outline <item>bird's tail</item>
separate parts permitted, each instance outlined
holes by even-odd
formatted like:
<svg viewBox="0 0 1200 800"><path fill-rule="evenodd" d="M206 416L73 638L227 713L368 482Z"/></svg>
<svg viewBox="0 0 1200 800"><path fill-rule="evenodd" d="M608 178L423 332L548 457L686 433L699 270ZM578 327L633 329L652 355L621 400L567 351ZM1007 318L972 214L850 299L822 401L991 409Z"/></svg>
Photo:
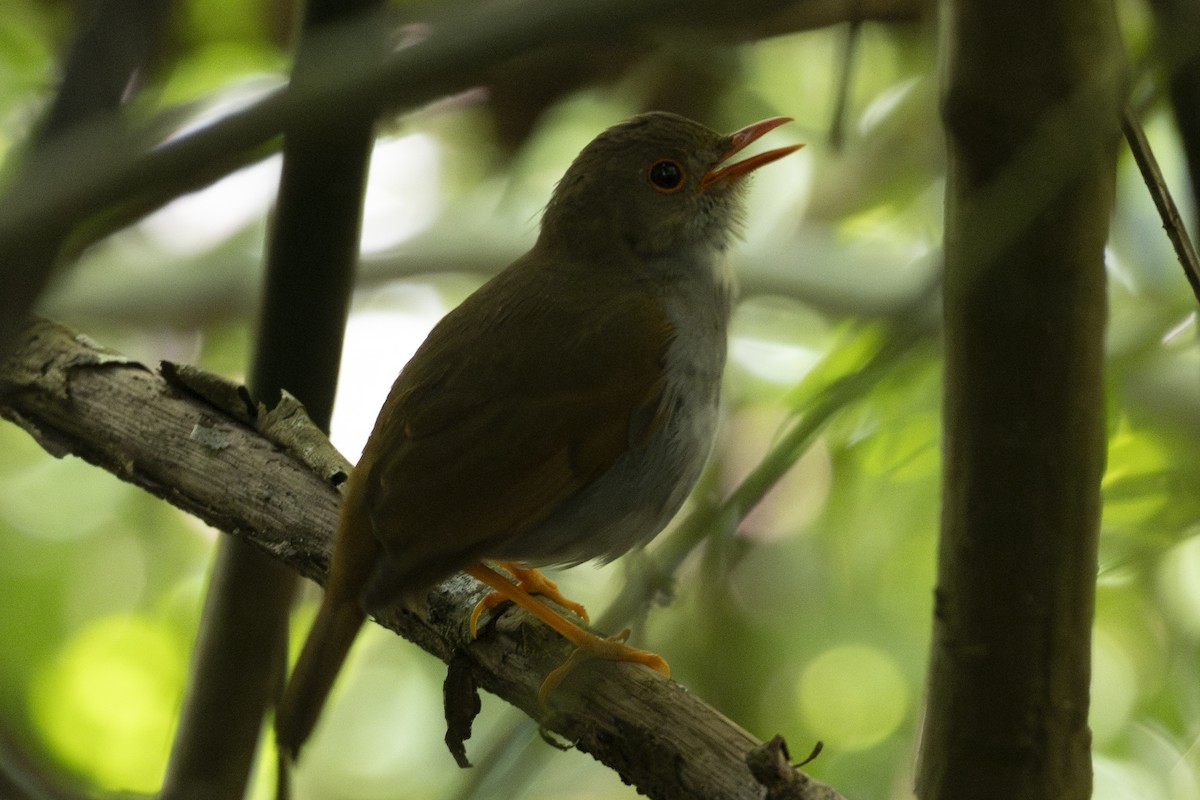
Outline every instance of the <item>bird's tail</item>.
<svg viewBox="0 0 1200 800"><path fill-rule="evenodd" d="M280 750L294 761L314 727L342 664L358 632L365 620L365 615L355 597L345 597L343 592L330 591L326 594L277 709L275 721L276 742Z"/></svg>

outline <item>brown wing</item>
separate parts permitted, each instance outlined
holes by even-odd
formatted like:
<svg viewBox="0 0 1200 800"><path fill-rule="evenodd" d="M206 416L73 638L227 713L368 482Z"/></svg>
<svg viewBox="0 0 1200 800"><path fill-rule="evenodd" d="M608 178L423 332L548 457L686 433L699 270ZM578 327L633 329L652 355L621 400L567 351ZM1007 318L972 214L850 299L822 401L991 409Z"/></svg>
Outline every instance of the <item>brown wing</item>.
<svg viewBox="0 0 1200 800"><path fill-rule="evenodd" d="M365 469L364 504L375 535L386 553L367 593L379 600L418 590L483 557L549 516L558 506L605 471L628 448L664 423L662 367L673 331L662 309L635 281L598 304L590 274L559 276L538 275L519 263L480 290L440 323L395 383L358 470Z"/></svg>

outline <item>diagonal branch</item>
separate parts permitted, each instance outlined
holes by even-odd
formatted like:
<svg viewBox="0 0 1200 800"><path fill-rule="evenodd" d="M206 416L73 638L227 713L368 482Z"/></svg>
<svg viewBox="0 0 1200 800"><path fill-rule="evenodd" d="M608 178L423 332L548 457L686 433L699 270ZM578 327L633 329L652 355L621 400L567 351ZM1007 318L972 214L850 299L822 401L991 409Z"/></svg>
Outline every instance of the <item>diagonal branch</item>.
<svg viewBox="0 0 1200 800"><path fill-rule="evenodd" d="M219 391L198 387L195 374L168 364L158 371L111 352L55 324L39 320L19 333L16 352L0 369L0 414L22 426L55 456L75 454L151 492L216 527L246 541L309 578L323 583L336 523L339 484L349 467L300 412L256 415L238 387L212 383ZM676 684L632 665L603 665L571 675L549 712L537 706L537 690L545 675L565 657L569 645L519 611L507 611L474 642L468 636L465 618L483 591L461 574L436 588L422 611L395 610L378 620L448 663L453 659L471 681L505 699L610 767L651 798L837 800L839 794L787 765L781 742L763 743Z"/></svg>
<svg viewBox="0 0 1200 800"><path fill-rule="evenodd" d="M402 47L375 63L357 59L331 59L321 65L320 79L306 86L282 88L219 121L164 142L179 126L182 109L171 109L138 126L117 114L76 128L31 155L19 179L0 194L0 353L7 337L18 329L45 279L48 263L35 275L26 275L27 253L49 243L57 250L64 231L72 232L71 251L181 195L200 188L276 149L281 131L336 126L344 116L408 110L486 82L491 69L544 44L630 35L640 27L687 19L700 26L717 27L734 40L833 23L847 19L910 19L927 11L928 0L761 0L732 5L711 0L692 4L674 0L529 0L517 3L459 3L422 26L412 26ZM358 53L389 21L370 14L326 34L327 52ZM29 280L36 288L18 296L5 288Z"/></svg>
<svg viewBox="0 0 1200 800"><path fill-rule="evenodd" d="M1121 125L1123 133L1157 210L1165 230L1196 299L1200 302L1200 260L1151 147L1140 122L1133 109L1126 105L1122 112Z"/></svg>

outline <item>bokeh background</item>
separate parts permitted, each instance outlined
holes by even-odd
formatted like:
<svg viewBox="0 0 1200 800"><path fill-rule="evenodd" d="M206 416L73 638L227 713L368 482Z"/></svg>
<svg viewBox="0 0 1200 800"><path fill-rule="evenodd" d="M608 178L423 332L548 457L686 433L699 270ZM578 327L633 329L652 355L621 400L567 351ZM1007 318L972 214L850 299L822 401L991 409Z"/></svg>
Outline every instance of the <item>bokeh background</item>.
<svg viewBox="0 0 1200 800"><path fill-rule="evenodd" d="M576 152L602 128L647 108L671 108L727 131L777 113L796 118L763 146L805 142L805 149L757 174L736 265L744 293L735 315L721 441L687 512L705 521L705 535L672 574L659 575L659 602L638 622L636 639L669 659L676 679L761 738L783 733L799 759L821 741L825 749L805 769L851 798L909 798L921 720L939 514L940 356L936 317L944 167L937 109L936 21L931 7L913 3L899 21L700 34L657 30L635 43L538 55L481 88L379 126L362 237L363 260L345 347L332 440L355 459L392 378L440 315L532 243L550 189ZM77 459L55 460L12 424L0 423L0 715L5 763L44 772L96 796L154 792L163 777L217 532ZM1200 799L1200 362L1195 304L1130 156L1123 152L1110 246L1109 443L1094 649L1093 708L1097 799ZM238 379L246 369L266 223L279 171L273 156L178 201L92 247L58 280L39 310L139 359L193 362ZM489 697L467 750L477 767L460 772L442 743L440 662L373 626L362 637L298 774L298 797L317 798L631 798L635 792L585 755L551 749L525 718ZM139 103L142 114L188 102L196 119L213 119L284 81L293 11L274 1L188 0L174 22L169 50ZM13 154L54 92L57 66L81 18L78 7L58 0L0 0L0 160ZM832 386L835 413L766 499L743 519L718 505ZM1197 219L1173 122L1153 68L1134 69L1136 100L1153 146L1188 221ZM614 565L576 568L558 576L566 592L598 613L623 585L655 569L653 546ZM1143 3L1118 3L1132 64L1146 63L1155 46L1153 20ZM841 384L895 335L920 329L864 386ZM320 594L308 585L292 625L298 643ZM269 745L252 796L270 797Z"/></svg>

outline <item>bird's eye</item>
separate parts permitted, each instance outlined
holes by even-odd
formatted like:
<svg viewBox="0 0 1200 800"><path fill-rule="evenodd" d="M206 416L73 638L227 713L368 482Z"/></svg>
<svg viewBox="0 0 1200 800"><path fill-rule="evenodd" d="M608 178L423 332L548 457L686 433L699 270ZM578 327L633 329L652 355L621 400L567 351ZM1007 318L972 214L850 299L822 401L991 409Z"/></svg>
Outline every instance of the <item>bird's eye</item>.
<svg viewBox="0 0 1200 800"><path fill-rule="evenodd" d="M652 164L647 173L649 181L656 190L665 193L675 192L682 188L685 182L685 172L683 168L677 161L670 159L661 159Z"/></svg>

